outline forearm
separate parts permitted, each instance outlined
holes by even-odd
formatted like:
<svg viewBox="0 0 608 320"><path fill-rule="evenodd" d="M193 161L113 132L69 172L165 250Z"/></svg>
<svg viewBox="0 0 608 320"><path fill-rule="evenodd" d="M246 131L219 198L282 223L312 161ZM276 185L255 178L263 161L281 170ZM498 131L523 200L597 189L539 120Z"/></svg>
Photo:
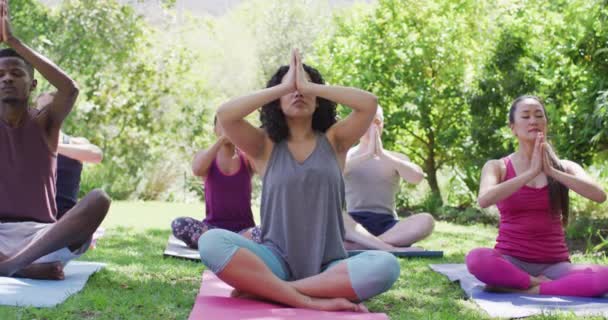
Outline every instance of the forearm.
<svg viewBox="0 0 608 320"><path fill-rule="evenodd" d="M63 92L72 95L77 95L78 91L78 88L74 80L71 78L62 70L52 62L23 43L18 39L13 37L6 42L13 48L13 49L33 66L44 78L48 80L50 84L57 88L59 92Z"/></svg>
<svg viewBox="0 0 608 320"><path fill-rule="evenodd" d="M98 163L102 161L103 157L103 152L97 147L93 145L64 144L60 143L57 150L58 153L69 158L77 160L81 162L94 163Z"/></svg>
<svg viewBox="0 0 608 320"><path fill-rule="evenodd" d="M218 118L223 124L242 120L247 116L262 106L277 99L291 91L288 87L282 85L278 85L270 88L263 89L247 95L235 98L221 105L218 110L217 113Z"/></svg>
<svg viewBox="0 0 608 320"><path fill-rule="evenodd" d="M348 213L343 214L344 219L345 231L345 239L349 241L357 243L370 249L385 250L389 250L393 248L392 246L384 242L375 236L371 234L362 226L352 219Z"/></svg>
<svg viewBox="0 0 608 320"><path fill-rule="evenodd" d="M344 174L346 174L352 169L363 162L364 161L369 159L374 155L371 153L367 152L363 154L357 155L347 158L345 165Z"/></svg>
<svg viewBox="0 0 608 320"><path fill-rule="evenodd" d="M206 176L209 169L211 165L215 159L219 150L221 146L221 142L218 140L212 147L206 150L202 150L197 153L194 158L192 165L192 170L194 175L202 177Z"/></svg>
<svg viewBox="0 0 608 320"><path fill-rule="evenodd" d="M565 172L553 169L552 172L552 177L560 183L569 189L579 194L584 197L597 202L600 203L604 202L606 199L606 194L602 188L597 184L591 181L569 174Z"/></svg>
<svg viewBox="0 0 608 320"><path fill-rule="evenodd" d="M396 170L403 179L410 183L417 184L424 179L424 173L422 169L417 165L409 161L404 160L396 157L392 155L388 152L383 152L382 158L385 162Z"/></svg>
<svg viewBox="0 0 608 320"><path fill-rule="evenodd" d="M310 89L309 87L310 94L329 100L348 107L354 110L354 111L375 114L377 106L377 97L369 92L355 88L350 87L334 86L324 85L313 83L309 83Z"/></svg>
<svg viewBox="0 0 608 320"><path fill-rule="evenodd" d="M485 208L495 204L500 201L510 196L522 187L529 181L534 178L533 173L528 171L514 178L491 187L481 192L478 198L478 203L480 207Z"/></svg>

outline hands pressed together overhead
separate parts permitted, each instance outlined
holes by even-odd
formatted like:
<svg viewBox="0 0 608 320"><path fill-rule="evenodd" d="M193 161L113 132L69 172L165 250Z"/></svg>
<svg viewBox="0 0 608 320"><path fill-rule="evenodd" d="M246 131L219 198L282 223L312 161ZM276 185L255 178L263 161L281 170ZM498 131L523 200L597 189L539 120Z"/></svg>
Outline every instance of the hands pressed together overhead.
<svg viewBox="0 0 608 320"><path fill-rule="evenodd" d="M293 90L290 91L297 91L301 94L307 94L309 91L309 87L310 83L307 77L307 73L304 69L300 53L299 53L298 49L293 49L290 58L289 69L285 76L285 80L284 84L288 86Z"/></svg>
<svg viewBox="0 0 608 320"><path fill-rule="evenodd" d="M0 42L6 43L10 43L14 38L10 24L10 20L8 0L0 0Z"/></svg>
<svg viewBox="0 0 608 320"><path fill-rule="evenodd" d="M370 128L367 132L369 144L368 142L368 148L366 154L376 157L381 157L385 155L385 151L384 151L380 134L380 130L377 124L372 123Z"/></svg>

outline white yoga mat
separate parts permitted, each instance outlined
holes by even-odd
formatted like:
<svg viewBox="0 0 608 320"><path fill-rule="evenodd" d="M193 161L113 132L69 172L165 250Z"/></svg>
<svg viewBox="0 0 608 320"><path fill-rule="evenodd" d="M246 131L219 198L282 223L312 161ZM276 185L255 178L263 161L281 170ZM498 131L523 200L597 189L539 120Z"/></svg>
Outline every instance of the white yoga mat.
<svg viewBox="0 0 608 320"><path fill-rule="evenodd" d="M190 260L199 261L200 263L200 255L198 250L192 249L187 246L184 242L176 238L172 235L170 235L164 252L164 256L179 258Z"/></svg>

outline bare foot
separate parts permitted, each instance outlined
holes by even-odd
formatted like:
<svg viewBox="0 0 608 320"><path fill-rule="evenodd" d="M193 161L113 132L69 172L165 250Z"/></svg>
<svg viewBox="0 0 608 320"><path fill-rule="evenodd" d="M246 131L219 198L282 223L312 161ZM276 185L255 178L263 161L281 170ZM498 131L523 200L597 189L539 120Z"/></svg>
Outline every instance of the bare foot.
<svg viewBox="0 0 608 320"><path fill-rule="evenodd" d="M0 276L8 277L13 276L14 272L15 274L15 269L13 265L10 262L8 258L4 258L6 259L2 259L2 262L0 262Z"/></svg>
<svg viewBox="0 0 608 320"><path fill-rule="evenodd" d="M242 292L236 289L233 289L230 294L230 297L235 298L239 298L242 294Z"/></svg>
<svg viewBox="0 0 608 320"><path fill-rule="evenodd" d="M501 287L486 285L485 286L484 290L488 292L497 293L510 293L519 292L522 290L517 289Z"/></svg>
<svg viewBox="0 0 608 320"><path fill-rule="evenodd" d="M266 300L258 296L248 293L241 291L237 289L233 289L230 295L233 298L249 299L252 300L266 301Z"/></svg>
<svg viewBox="0 0 608 320"><path fill-rule="evenodd" d="M367 307L362 303L360 303L358 304L359 310L360 312L365 313L369 313L369 311Z"/></svg>
<svg viewBox="0 0 608 320"><path fill-rule="evenodd" d="M343 244L346 250L364 250L368 248L355 242L345 240Z"/></svg>
<svg viewBox="0 0 608 320"><path fill-rule="evenodd" d="M316 298L310 297L310 302L307 308L314 309L324 311L341 311L364 312L369 312L366 307L362 304L356 304L344 298Z"/></svg>
<svg viewBox="0 0 608 320"><path fill-rule="evenodd" d="M412 246L410 247L395 247L392 250L400 252L415 252L424 251L425 249L421 247L416 247Z"/></svg>
<svg viewBox="0 0 608 320"><path fill-rule="evenodd" d="M531 277L530 286L531 287L537 286L544 282L547 282L552 280L543 275L539 275L538 277Z"/></svg>
<svg viewBox="0 0 608 320"><path fill-rule="evenodd" d="M64 280L65 276L63 270L63 265L59 262L53 262L49 263L32 264L20 270L14 274L15 277L35 279L44 280Z"/></svg>
<svg viewBox="0 0 608 320"><path fill-rule="evenodd" d="M486 285L485 287L485 291L496 293L512 293L533 294L539 294L539 286L532 286L529 288L524 290L520 289L501 287L490 286Z"/></svg>

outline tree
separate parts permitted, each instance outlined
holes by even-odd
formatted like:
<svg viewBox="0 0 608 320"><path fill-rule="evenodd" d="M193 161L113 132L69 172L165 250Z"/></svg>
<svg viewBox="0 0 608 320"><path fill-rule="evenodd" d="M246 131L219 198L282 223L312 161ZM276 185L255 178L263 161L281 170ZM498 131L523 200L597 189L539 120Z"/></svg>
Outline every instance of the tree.
<svg viewBox="0 0 608 320"><path fill-rule="evenodd" d="M549 137L561 157L589 164L597 152L606 148L608 139L605 134L606 123L603 104L608 70L608 55L604 55L602 49L608 41L607 9L604 1L575 1L564 2L558 1L527 1L525 7L516 2L496 24L497 33L501 35L491 49L492 54L484 64L483 70L470 97L470 106L473 119L470 129L472 141L471 148L473 156L461 159L466 172L465 182L472 191L478 189L481 166L489 159L501 158L514 150L514 140L507 127L507 115L510 104L516 97L525 94L536 94L544 100L549 118Z"/></svg>
<svg viewBox="0 0 608 320"><path fill-rule="evenodd" d="M467 153L466 140L471 118L467 104L466 93L475 74L478 63L484 57L485 15L489 8L475 1L399 1L381 0L370 14L355 14L356 19L338 18L336 32L318 44L318 62L330 82L360 87L376 94L385 113L386 146L403 151L423 166L434 198L441 199L437 175L439 169L447 165L455 165L458 155Z"/></svg>
<svg viewBox="0 0 608 320"><path fill-rule="evenodd" d="M265 84L281 65L288 64L288 58L292 48L299 48L304 55L311 53L314 49L313 44L320 35L331 30L331 9L327 1L309 0L254 0L245 2L235 10L232 19L239 21L245 25L247 30L255 39L254 48L260 73L261 83Z"/></svg>
<svg viewBox="0 0 608 320"><path fill-rule="evenodd" d="M70 134L85 136L104 149L105 159L102 164L85 170L82 186L84 194L94 187L103 187L116 199L124 199L131 196L139 188L144 191L153 190L151 194L136 195L145 198L158 196L158 189L139 186L153 180L151 176L158 170L155 166L164 163L173 163L170 169L175 170L188 163L191 150L185 150L187 145L199 140L208 115L205 97L208 96L204 81L192 79L202 71L190 67L198 57L183 43L156 41L160 34L129 6L120 4L116 1L66 0L52 10L35 1L24 0L10 3L17 35L28 43L48 56L70 74L79 84L81 92L76 106L64 125L63 130ZM42 81L40 91L50 90L49 85Z"/></svg>

